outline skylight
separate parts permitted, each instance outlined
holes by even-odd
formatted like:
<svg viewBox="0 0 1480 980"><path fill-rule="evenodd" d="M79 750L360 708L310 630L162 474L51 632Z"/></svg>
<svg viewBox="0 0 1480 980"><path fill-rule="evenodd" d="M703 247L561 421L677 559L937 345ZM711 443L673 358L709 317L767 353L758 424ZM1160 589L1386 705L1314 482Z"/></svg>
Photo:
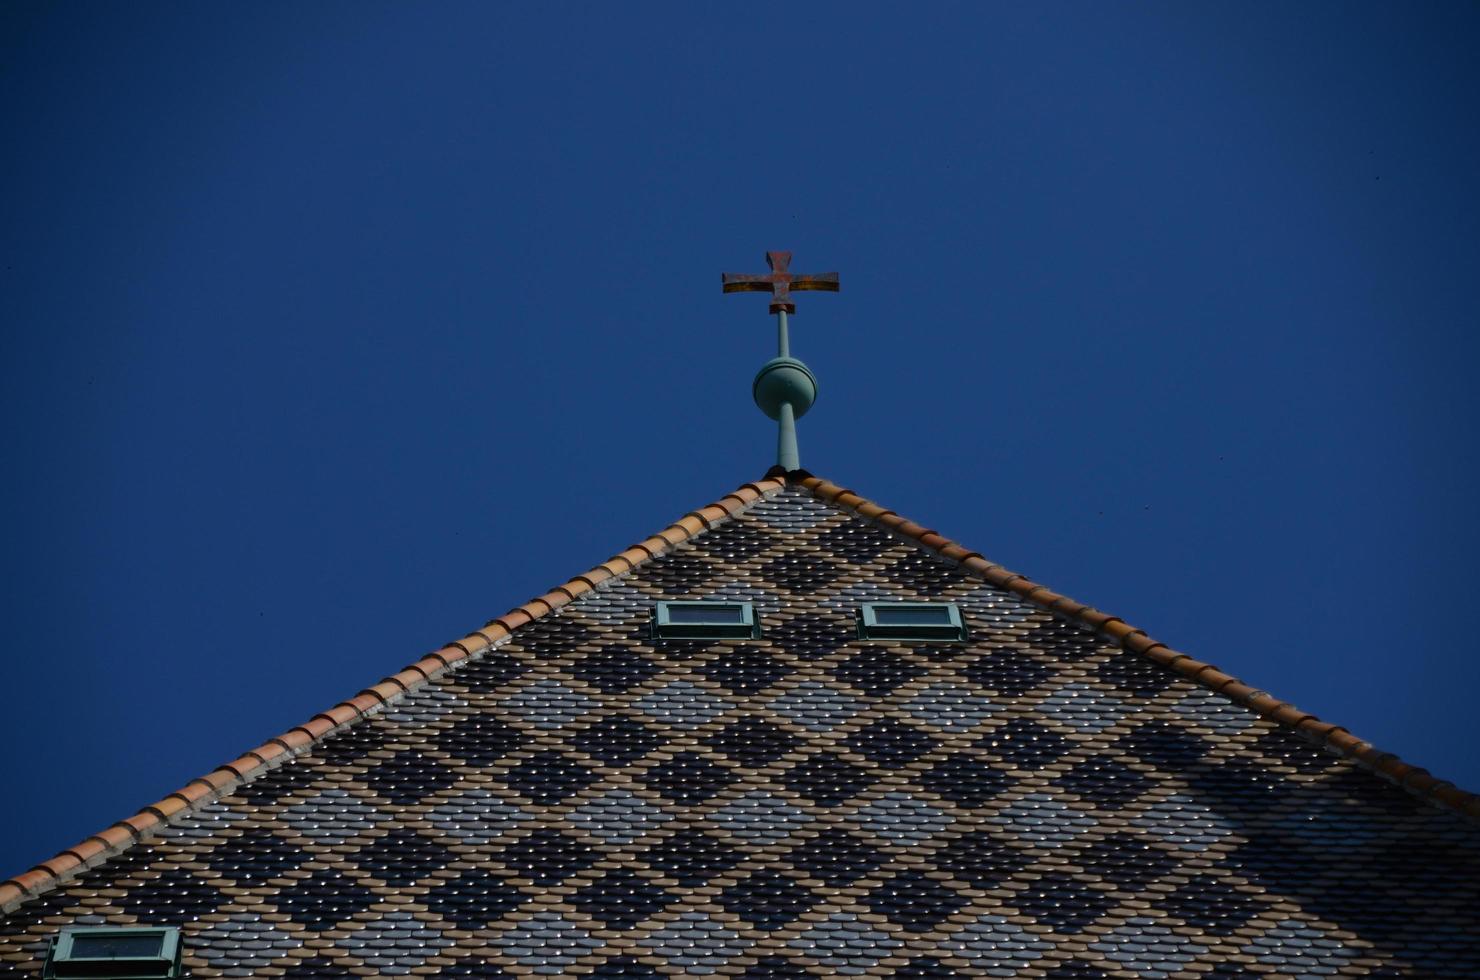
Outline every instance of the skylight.
<svg viewBox="0 0 1480 980"><path fill-rule="evenodd" d="M656 604L653 621L653 635L662 638L755 638L759 636L759 627L752 604L747 602L701 601L663 601Z"/></svg>
<svg viewBox="0 0 1480 980"><path fill-rule="evenodd" d="M97 978L172 978L180 975L180 933L178 927L65 927L53 941L42 974L44 978L92 977Z"/></svg>
<svg viewBox="0 0 1480 980"><path fill-rule="evenodd" d="M966 629L957 606L952 603L885 602L863 604L859 612L859 634L861 639L878 639L960 641L966 640Z"/></svg>

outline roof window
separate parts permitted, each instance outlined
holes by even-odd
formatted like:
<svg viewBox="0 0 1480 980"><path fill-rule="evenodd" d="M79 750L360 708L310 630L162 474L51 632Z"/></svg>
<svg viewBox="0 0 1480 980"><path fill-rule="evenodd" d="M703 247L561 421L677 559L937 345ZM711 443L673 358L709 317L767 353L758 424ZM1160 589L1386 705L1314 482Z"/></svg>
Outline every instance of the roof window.
<svg viewBox="0 0 1480 980"><path fill-rule="evenodd" d="M702 601L661 601L656 604L653 620L653 636L661 638L734 638L747 639L759 637L760 633L753 605L748 602Z"/></svg>
<svg viewBox="0 0 1480 980"><path fill-rule="evenodd" d="M863 604L859 612L858 624L860 639L928 640L939 641L964 641L967 636L966 629L957 606L953 603L883 602Z"/></svg>
<svg viewBox="0 0 1480 980"><path fill-rule="evenodd" d="M64 927L52 942L42 974L43 978L93 977L100 978L170 978L179 976L181 958L180 931L178 927Z"/></svg>

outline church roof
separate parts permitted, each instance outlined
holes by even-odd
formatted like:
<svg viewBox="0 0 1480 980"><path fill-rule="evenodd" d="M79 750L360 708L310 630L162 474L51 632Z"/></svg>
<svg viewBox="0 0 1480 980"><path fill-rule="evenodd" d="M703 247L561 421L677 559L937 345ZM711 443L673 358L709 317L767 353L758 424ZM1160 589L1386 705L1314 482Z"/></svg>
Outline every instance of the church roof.
<svg viewBox="0 0 1480 980"><path fill-rule="evenodd" d="M1111 617L1052 592L830 482L798 472L752 483L0 886L0 975L35 975L47 940L64 924L181 923L191 976L834 976L1476 976L1480 966L1480 800ZM970 629L966 644L859 641L854 616L863 602L954 601ZM654 639L648 627L655 602L697 597L754 603L763 624L759 639Z"/></svg>

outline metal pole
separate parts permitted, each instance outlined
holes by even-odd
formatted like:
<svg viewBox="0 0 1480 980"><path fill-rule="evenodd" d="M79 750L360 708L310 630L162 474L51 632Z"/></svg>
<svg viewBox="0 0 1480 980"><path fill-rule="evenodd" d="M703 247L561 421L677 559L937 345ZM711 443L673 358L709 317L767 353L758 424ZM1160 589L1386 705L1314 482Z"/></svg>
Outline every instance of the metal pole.
<svg viewBox="0 0 1480 980"><path fill-rule="evenodd" d="M784 402L780 407L778 423L779 427L778 438L778 464L787 472L800 469L794 412L791 402ZM782 313L783 332L786 314Z"/></svg>
<svg viewBox="0 0 1480 980"><path fill-rule="evenodd" d="M778 464L789 472L800 468L794 412L791 402L781 404L778 421ZM788 313L784 308L777 311L778 341L778 357L790 357Z"/></svg>

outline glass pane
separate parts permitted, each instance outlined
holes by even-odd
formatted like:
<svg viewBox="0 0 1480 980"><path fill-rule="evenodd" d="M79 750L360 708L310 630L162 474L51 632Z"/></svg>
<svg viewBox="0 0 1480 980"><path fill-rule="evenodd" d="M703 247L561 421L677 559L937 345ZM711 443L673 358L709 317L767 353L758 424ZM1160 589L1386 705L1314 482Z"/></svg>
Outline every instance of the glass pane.
<svg viewBox="0 0 1480 980"><path fill-rule="evenodd" d="M874 607L876 622L881 625L951 625L950 606L928 606L906 607L878 605Z"/></svg>
<svg viewBox="0 0 1480 980"><path fill-rule="evenodd" d="M700 606L674 605L667 606L669 622L677 624L703 624L707 623L740 624L745 622L743 605L737 604L705 604Z"/></svg>
<svg viewBox="0 0 1480 980"><path fill-rule="evenodd" d="M159 956L162 947L163 935L152 932L141 934L84 935L73 936L72 957L77 958L103 959L125 957L144 957Z"/></svg>

